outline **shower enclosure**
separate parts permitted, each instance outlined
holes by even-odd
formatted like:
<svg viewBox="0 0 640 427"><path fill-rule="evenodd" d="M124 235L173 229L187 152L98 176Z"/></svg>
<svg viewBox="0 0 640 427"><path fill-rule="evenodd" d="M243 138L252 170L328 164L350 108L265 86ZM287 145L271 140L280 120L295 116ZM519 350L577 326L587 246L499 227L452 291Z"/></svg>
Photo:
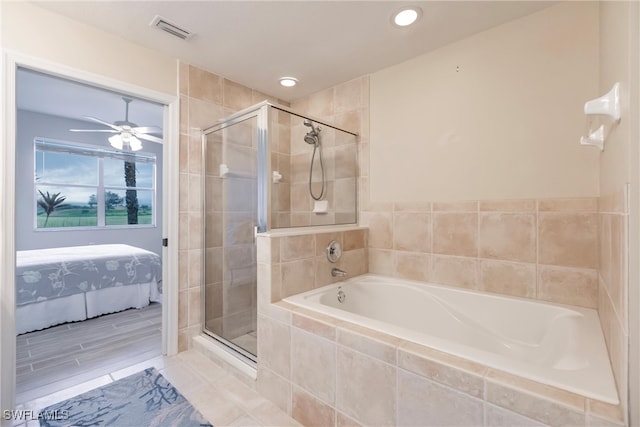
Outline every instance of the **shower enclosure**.
<svg viewBox="0 0 640 427"><path fill-rule="evenodd" d="M324 121L302 116L285 107L265 101L228 117L216 125L203 131L202 141L203 157L204 258L203 263L203 331L237 353L244 361L257 362L257 287L256 234L277 228L319 225L349 224L356 222L357 154L357 134L339 128Z"/></svg>

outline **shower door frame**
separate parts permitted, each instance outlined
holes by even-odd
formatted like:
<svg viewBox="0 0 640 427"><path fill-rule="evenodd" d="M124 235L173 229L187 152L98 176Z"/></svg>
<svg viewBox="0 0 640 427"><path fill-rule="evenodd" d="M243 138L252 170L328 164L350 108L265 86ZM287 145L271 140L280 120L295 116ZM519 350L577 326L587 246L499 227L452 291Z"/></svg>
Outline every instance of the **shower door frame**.
<svg viewBox="0 0 640 427"><path fill-rule="evenodd" d="M257 363L258 355L254 355L226 339L206 329L205 308L205 289L206 283L205 279L206 257L205 243L206 229L206 141L208 135L252 118L257 117L257 174L256 178L257 188L257 221L254 233L254 246L256 241L255 237L259 233L264 233L271 230L271 180L271 152L268 139L269 133L269 112L271 108L305 119L309 119L316 123L350 134L358 138L358 133L338 127L319 118L297 112L287 107L265 100L224 118L217 124L202 130L202 174L201 195L203 218L203 241L201 281L203 291L201 301L201 329L203 333L214 339L240 356L240 359L255 367ZM356 221L352 224L357 224L357 215L359 203L358 181L359 175L356 168L355 203L354 207ZM355 161L359 165L359 155L356 144Z"/></svg>
<svg viewBox="0 0 640 427"><path fill-rule="evenodd" d="M253 366L257 365L257 357L238 345L206 328L206 299L205 295L206 289L206 280L205 276L206 266L206 250L205 246L207 226L206 218L207 136L255 117L257 129L256 151L257 157L256 182L257 195L256 224L254 231L254 247L256 243L255 234L267 232L269 222L269 189L267 174L269 168L270 156L268 145L268 109L271 104L265 101L226 117L221 122L202 131L202 175L201 194L203 218L203 244L201 280L203 291L201 301L201 329L203 333L229 348L242 357L243 360Z"/></svg>

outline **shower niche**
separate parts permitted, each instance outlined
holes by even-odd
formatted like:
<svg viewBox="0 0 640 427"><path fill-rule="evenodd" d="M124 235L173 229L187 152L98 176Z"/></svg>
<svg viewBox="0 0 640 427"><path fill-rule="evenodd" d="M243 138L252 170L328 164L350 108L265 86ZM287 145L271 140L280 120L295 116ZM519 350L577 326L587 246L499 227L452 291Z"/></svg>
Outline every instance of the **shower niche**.
<svg viewBox="0 0 640 427"><path fill-rule="evenodd" d="M203 131L202 140L203 156L203 216L204 220L203 253L203 331L237 353L244 361L257 362L257 267L255 234L279 228L347 224L355 224L357 217L357 135L325 121L299 114L286 107L264 101L222 120L218 124Z"/></svg>

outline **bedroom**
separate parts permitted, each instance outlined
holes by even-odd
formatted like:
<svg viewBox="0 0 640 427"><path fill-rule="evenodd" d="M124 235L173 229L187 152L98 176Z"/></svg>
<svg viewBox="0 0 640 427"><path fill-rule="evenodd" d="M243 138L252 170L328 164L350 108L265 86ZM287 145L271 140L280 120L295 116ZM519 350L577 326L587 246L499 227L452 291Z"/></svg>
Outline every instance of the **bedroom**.
<svg viewBox="0 0 640 427"><path fill-rule="evenodd" d="M55 388L68 386L161 355L162 295L162 145L154 141L162 138L163 106L154 103L22 68L17 73L16 204L16 260L17 401L33 399ZM140 137L142 148L136 151L112 147L108 138L120 133L100 121L122 126L125 122L140 123L150 135ZM70 129L94 130L90 132L71 132Z"/></svg>

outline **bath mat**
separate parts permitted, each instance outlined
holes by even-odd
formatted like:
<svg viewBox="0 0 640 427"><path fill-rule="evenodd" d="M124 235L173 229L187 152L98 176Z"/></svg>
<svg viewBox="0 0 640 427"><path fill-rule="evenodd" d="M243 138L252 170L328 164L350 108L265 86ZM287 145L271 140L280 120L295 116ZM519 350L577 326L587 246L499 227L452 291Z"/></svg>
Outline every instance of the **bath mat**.
<svg viewBox="0 0 640 427"><path fill-rule="evenodd" d="M154 368L149 368L143 371L53 405L41 410L39 418L41 426L53 427L64 426L93 426L134 427L153 426L164 427L211 426L195 408Z"/></svg>

